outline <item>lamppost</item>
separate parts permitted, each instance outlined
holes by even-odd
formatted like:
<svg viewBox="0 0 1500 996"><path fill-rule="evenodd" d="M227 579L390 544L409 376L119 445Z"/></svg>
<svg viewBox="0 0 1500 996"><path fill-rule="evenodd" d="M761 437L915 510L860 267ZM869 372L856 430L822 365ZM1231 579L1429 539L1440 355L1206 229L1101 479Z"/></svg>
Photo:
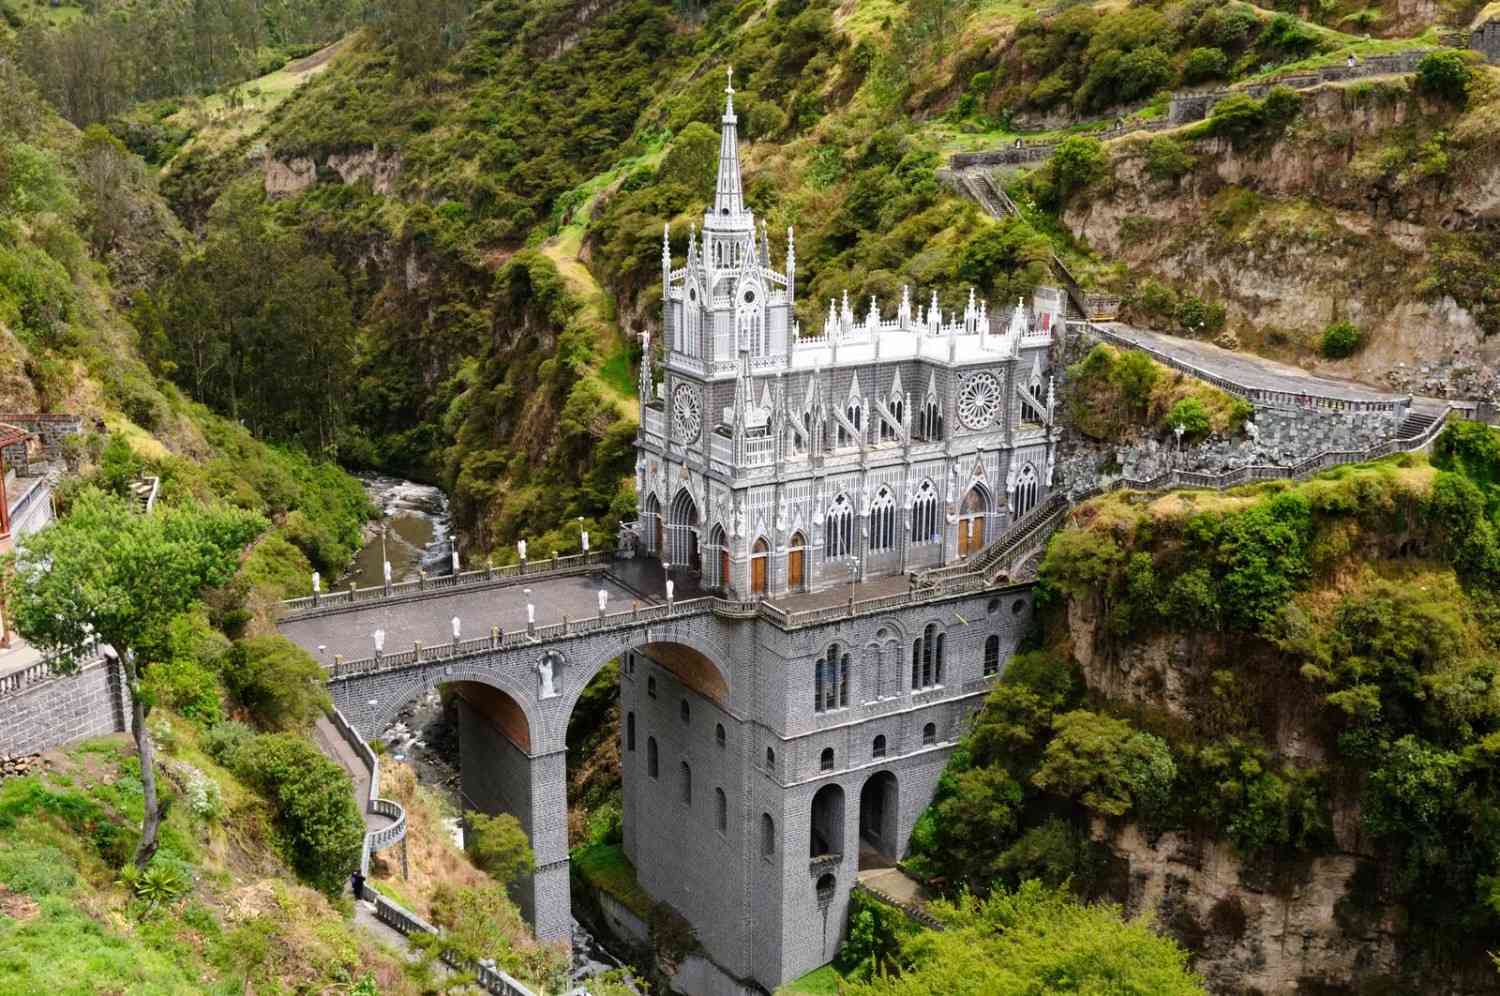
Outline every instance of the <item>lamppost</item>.
<svg viewBox="0 0 1500 996"><path fill-rule="evenodd" d="M849 577L849 596L848 596L850 611L852 612L855 599L855 589L859 568L859 558L857 554L851 553L847 558Z"/></svg>
<svg viewBox="0 0 1500 996"><path fill-rule="evenodd" d="M1177 464L1180 468L1181 463L1182 441L1185 431L1185 425L1180 422L1175 425L1173 430L1177 441Z"/></svg>

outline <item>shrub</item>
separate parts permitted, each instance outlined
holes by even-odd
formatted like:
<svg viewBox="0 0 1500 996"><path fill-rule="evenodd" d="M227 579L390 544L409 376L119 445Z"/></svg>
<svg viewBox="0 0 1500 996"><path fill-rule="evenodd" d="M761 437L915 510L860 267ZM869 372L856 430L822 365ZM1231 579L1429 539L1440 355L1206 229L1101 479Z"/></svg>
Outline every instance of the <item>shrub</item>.
<svg viewBox="0 0 1500 996"><path fill-rule="evenodd" d="M1108 170L1108 154L1103 144L1099 140L1083 136L1073 136L1063 140L1057 147L1050 163L1059 197L1064 200L1072 193L1089 185L1102 178Z"/></svg>
<svg viewBox="0 0 1500 996"><path fill-rule="evenodd" d="M1176 315L1177 322L1184 331L1196 335L1214 335L1223 330L1227 316L1225 307L1221 304L1205 302L1193 295L1185 295L1178 305Z"/></svg>
<svg viewBox="0 0 1500 996"><path fill-rule="evenodd" d="M1201 401L1196 397L1187 397L1181 399L1174 404L1164 420L1164 424L1174 430L1179 426L1183 428L1185 438L1200 438L1208 434L1211 426L1209 416Z"/></svg>
<svg viewBox="0 0 1500 996"><path fill-rule="evenodd" d="M339 765L321 755L311 743L295 733L260 734L241 743L230 758L232 769L275 805L279 848L290 865L310 884L331 896L341 891L345 879L357 865L365 833L365 825L354 800L350 777Z"/></svg>
<svg viewBox="0 0 1500 996"><path fill-rule="evenodd" d="M237 641L230 652L225 675L227 684L258 725L269 730L301 730L311 725L319 715L332 707L325 686L326 676L322 667L304 650L280 635L268 635Z"/></svg>
<svg viewBox="0 0 1500 996"><path fill-rule="evenodd" d="M1184 144L1171 136L1161 135L1153 138L1148 142L1145 152L1145 161L1148 174L1154 179L1161 181L1175 180L1189 172L1195 167L1197 160Z"/></svg>
<svg viewBox="0 0 1500 996"><path fill-rule="evenodd" d="M237 720L227 720L211 726L202 739L202 745L205 753L221 765L228 766L234 754L240 746L255 735L254 730L246 724Z"/></svg>
<svg viewBox="0 0 1500 996"><path fill-rule="evenodd" d="M534 870L534 857L528 838L515 817L505 813L496 814L470 813L466 818L468 828L465 837L465 844L474 863L502 885L509 887Z"/></svg>
<svg viewBox="0 0 1500 996"><path fill-rule="evenodd" d="M1426 54L1418 64L1416 78L1419 92L1460 105L1466 102L1468 88L1473 72L1465 56L1451 49L1439 49Z"/></svg>
<svg viewBox="0 0 1500 996"><path fill-rule="evenodd" d="M1039 787L1077 798L1085 807L1107 816L1120 816L1133 809L1139 814L1150 814L1166 803L1177 770L1166 743L1153 735L1136 730L1127 721L1077 709L1054 720L1056 734L1045 750L1044 761L1031 780Z"/></svg>
<svg viewBox="0 0 1500 996"><path fill-rule="evenodd" d="M1355 325L1346 320L1340 320L1329 325L1323 333L1321 349L1324 356L1333 359L1345 358L1357 351L1362 344L1362 333Z"/></svg>
<svg viewBox="0 0 1500 996"><path fill-rule="evenodd" d="M1200 47L1191 51L1185 61L1182 74L1183 82L1190 85L1224 77L1228 68L1228 60L1223 51L1215 47Z"/></svg>

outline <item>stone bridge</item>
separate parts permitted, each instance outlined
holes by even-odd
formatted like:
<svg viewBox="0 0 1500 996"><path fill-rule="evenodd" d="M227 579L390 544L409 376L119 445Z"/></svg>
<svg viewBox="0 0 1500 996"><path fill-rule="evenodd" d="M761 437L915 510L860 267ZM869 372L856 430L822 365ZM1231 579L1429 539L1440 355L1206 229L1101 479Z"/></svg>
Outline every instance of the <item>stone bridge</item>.
<svg viewBox="0 0 1500 996"><path fill-rule="evenodd" d="M810 648L835 639L852 646L866 628L893 627L901 616L929 618L937 611L977 619L1000 592L1026 593L1031 585L1009 581L1005 568L1040 545L1034 529L1006 555L915 583L904 575L813 594L744 602L702 593L691 576L677 576L669 601L661 562L644 558L616 561L596 555L390 586L285 602L278 630L325 662L334 703L363 738L377 738L405 706L444 683L459 694L462 786L467 802L512 812L532 840L537 869L520 902L542 940L566 940L570 930L565 738L569 719L581 693L608 663L636 650L661 663L677 682L748 726L771 727L765 713L766 688L783 680L771 672L777 663L804 659ZM991 682L984 679L950 691L973 711ZM376 631L381 632L382 652L374 652Z"/></svg>

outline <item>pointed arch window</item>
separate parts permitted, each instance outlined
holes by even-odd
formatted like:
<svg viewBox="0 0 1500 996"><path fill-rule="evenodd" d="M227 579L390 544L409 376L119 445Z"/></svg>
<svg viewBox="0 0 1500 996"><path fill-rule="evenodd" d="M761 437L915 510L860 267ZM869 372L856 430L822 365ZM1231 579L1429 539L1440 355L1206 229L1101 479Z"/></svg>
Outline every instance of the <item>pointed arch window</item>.
<svg viewBox="0 0 1500 996"><path fill-rule="evenodd" d="M929 394L925 399L916 419L916 435L926 441L937 441L943 439L944 421L943 416L935 394Z"/></svg>
<svg viewBox="0 0 1500 996"><path fill-rule="evenodd" d="M841 493L831 505L826 517L825 530L825 559L848 557L853 550L854 507L847 495Z"/></svg>
<svg viewBox="0 0 1500 996"><path fill-rule="evenodd" d="M905 413L904 408L904 398L898 394L893 394L890 399L888 407L893 419L894 424L881 420L881 438L883 442L900 440L900 427L904 422Z"/></svg>
<svg viewBox="0 0 1500 996"><path fill-rule="evenodd" d="M1018 519L1030 512L1036 506L1039 492L1039 483L1038 476L1033 466L1028 463L1017 478L1016 486L1013 492L1013 500L1014 516Z"/></svg>
<svg viewBox="0 0 1500 996"><path fill-rule="evenodd" d="M983 676L992 676L998 673L1000 654L1000 639L998 635L991 635L987 638L984 649L983 670Z"/></svg>
<svg viewBox="0 0 1500 996"><path fill-rule="evenodd" d="M919 487L913 502L912 521L912 544L930 544L938 542L941 537L939 521L939 504L937 491L931 480L925 480Z"/></svg>
<svg viewBox="0 0 1500 996"><path fill-rule="evenodd" d="M896 547L896 517L895 498L889 488L883 486L879 490L871 506L869 527L870 531L870 550L875 551L886 551Z"/></svg>

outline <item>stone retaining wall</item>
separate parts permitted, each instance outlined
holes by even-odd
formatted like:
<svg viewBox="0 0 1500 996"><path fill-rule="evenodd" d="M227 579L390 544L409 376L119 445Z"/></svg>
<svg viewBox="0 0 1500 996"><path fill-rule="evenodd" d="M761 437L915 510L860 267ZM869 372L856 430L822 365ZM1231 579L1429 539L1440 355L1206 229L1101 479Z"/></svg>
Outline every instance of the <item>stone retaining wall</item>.
<svg viewBox="0 0 1500 996"><path fill-rule="evenodd" d="M1482 54L1488 63L1500 66L1500 16L1489 20L1473 28L1470 34L1469 48Z"/></svg>
<svg viewBox="0 0 1500 996"><path fill-rule="evenodd" d="M15 755L44 751L76 740L130 730L130 712L128 698L119 665L106 661L96 661L83 667L75 674L44 680L0 699L0 754Z"/></svg>

